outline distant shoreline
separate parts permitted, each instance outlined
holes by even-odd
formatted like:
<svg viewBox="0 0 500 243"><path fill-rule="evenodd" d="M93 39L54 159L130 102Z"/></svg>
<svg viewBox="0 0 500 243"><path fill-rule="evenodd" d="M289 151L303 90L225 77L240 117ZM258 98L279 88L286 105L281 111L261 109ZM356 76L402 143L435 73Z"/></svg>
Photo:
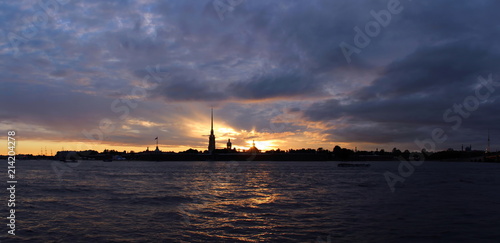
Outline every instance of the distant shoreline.
<svg viewBox="0 0 500 243"><path fill-rule="evenodd" d="M16 160L54 160L70 162L75 161L101 161L110 162L133 161L310 161L355 162L397 161L410 161L415 160L447 162L500 162L500 153L485 153L481 151L449 151L418 153L419 152L407 153L393 153L387 152L378 154L362 152L338 153L326 151L317 151L312 150L307 152L278 152L250 153L246 152L230 153L181 153L154 151L135 153L115 152L109 153L93 151L58 151L56 156L51 156L24 154L20 154L16 155ZM9 156L0 156L4 160Z"/></svg>

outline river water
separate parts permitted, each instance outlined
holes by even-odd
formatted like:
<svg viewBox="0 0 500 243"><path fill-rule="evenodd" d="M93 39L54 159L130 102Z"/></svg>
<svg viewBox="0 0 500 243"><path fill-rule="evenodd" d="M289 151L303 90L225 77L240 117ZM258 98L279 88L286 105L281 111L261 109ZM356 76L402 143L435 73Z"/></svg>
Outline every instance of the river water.
<svg viewBox="0 0 500 243"><path fill-rule="evenodd" d="M7 225L0 240L4 242L246 242L457 242L469 241L494 242L500 240L500 164L427 162L415 168L415 172L391 192L383 172L390 171L397 174L399 162L370 162L371 166L351 168L337 167L338 162L119 162L86 161L66 164L54 161L18 161L16 165L17 178L16 193L16 236L7 235ZM4 203L4 222L7 222L8 208Z"/></svg>

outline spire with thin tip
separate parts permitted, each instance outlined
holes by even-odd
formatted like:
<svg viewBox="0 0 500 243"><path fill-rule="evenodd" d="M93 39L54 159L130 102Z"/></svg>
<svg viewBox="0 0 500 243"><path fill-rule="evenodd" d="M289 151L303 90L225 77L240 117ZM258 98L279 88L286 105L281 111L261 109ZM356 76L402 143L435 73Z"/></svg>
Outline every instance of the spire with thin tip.
<svg viewBox="0 0 500 243"><path fill-rule="evenodd" d="M211 109L211 134L213 134L213 106Z"/></svg>
<svg viewBox="0 0 500 243"><path fill-rule="evenodd" d="M216 146L215 141L215 137L213 129L213 106L211 109L211 129L209 139L208 151L211 153L213 153L215 150Z"/></svg>

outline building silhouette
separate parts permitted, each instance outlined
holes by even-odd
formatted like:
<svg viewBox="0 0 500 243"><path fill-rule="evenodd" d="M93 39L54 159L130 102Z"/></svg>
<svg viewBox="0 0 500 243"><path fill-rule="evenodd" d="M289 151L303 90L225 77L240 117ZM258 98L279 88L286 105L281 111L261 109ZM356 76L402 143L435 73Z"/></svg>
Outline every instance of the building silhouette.
<svg viewBox="0 0 500 243"><path fill-rule="evenodd" d="M466 146L465 151L468 152L472 151L472 145L468 146Z"/></svg>
<svg viewBox="0 0 500 243"><path fill-rule="evenodd" d="M154 152L158 153L162 152L159 150L158 143L158 137L155 138L156 142L156 148Z"/></svg>
<svg viewBox="0 0 500 243"><path fill-rule="evenodd" d="M211 110L211 129L209 137L208 151L209 153L213 153L215 150L216 149L215 138L213 127L213 107Z"/></svg>
<svg viewBox="0 0 500 243"><path fill-rule="evenodd" d="M253 140L252 147L246 152L255 154L260 153L260 151L255 145L255 140L254 142Z"/></svg>

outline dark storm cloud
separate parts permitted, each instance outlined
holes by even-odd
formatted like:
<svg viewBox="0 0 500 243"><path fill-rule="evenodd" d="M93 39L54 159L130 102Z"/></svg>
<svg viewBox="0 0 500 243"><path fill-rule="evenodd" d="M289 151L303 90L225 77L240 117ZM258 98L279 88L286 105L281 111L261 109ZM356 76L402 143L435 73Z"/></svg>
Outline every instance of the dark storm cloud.
<svg viewBox="0 0 500 243"><path fill-rule="evenodd" d="M276 74L263 74L244 80L228 84L217 84L214 82L205 81L190 77L186 74L183 76L172 76L160 83L160 87L154 90L155 93L159 94L169 101L211 101L238 100L259 100L271 98L289 98L316 95L325 95L317 84L309 77L304 75L293 73L280 73Z"/></svg>
<svg viewBox="0 0 500 243"><path fill-rule="evenodd" d="M67 76L68 72L65 70L56 70L52 72L51 71L50 75L56 77L63 77Z"/></svg>
<svg viewBox="0 0 500 243"><path fill-rule="evenodd" d="M417 50L400 61L396 61L390 64L382 74L382 77L376 80L369 86L359 90L354 93L354 99L368 100L372 98L385 98L416 95L422 95L463 96L476 82L477 75L486 74L497 69L497 64L500 59L500 53L481 43L470 41L453 42L436 46L426 47L422 47Z"/></svg>
<svg viewBox="0 0 500 243"><path fill-rule="evenodd" d="M194 79L186 79L184 76L183 78L175 79L167 83L163 83L159 88L155 89L162 94L167 101L218 101L225 100L227 96L225 93L215 90L213 90L212 85L206 82L199 81Z"/></svg>
<svg viewBox="0 0 500 243"><path fill-rule="evenodd" d="M251 79L236 83L232 83L228 88L227 91L232 93L235 98L244 99L262 99L279 97L283 98L297 96L319 94L321 89L311 76L299 73L278 73L276 74L266 74L251 78Z"/></svg>
<svg viewBox="0 0 500 243"><path fill-rule="evenodd" d="M86 124L90 124L96 120L96 116L103 116L108 113L109 108L101 105L107 99L100 97L92 97L84 94L74 93L59 87L55 88L37 84L32 84L29 86L18 86L16 83L4 82L2 86L9 90L9 95L0 97L1 110L7 114L11 114L10 120L20 123L37 124L43 126L48 126L55 130L77 130ZM16 98L15 104L8 101Z"/></svg>
<svg viewBox="0 0 500 243"><path fill-rule="evenodd" d="M481 84L478 76L482 75L486 80L491 72L497 69L496 65L500 59L500 54L488 46L472 42L459 41L435 46L417 48L415 52L400 60L391 63L371 85L356 90L343 100L334 99L315 103L303 114L308 119L315 121L328 121L337 120L339 127L326 131L330 137L347 141L368 142L372 143L405 142L411 143L414 139L428 136L433 129L438 127L449 128L456 123L446 122L443 118L446 109L453 109L454 104L463 104L467 97L476 95L475 91ZM499 106L500 89L485 101L480 103L478 109L471 112L471 116L464 118L463 129L453 132L457 134L450 142L455 145L460 143L460 139L488 129L494 127L493 122L500 119ZM488 88L482 86L481 93L489 92ZM498 74L496 77L493 81L498 82Z"/></svg>
<svg viewBox="0 0 500 243"><path fill-rule="evenodd" d="M189 48L191 52L204 53L198 69L176 74L179 80L191 80L176 85L175 89L182 92L174 94L167 89L173 84L165 83L162 95L168 100L188 101L195 100L224 100L229 99L254 100L303 96L320 96L324 85L336 80L320 80L316 77L324 72L347 65L338 47L338 43L347 38L352 38L352 26L358 23L352 16L367 17L357 8L363 5L340 3L333 3L329 1L313 1L307 4L299 1L282 2L278 4L250 1L239 6L227 21L222 22L211 19L181 19L178 27L183 36L188 36L189 40L177 44L177 48ZM214 82L206 81L204 77L217 70L217 84L222 93L214 94L208 86L215 86ZM378 5L368 1L363 7L367 9ZM232 72L239 72L238 78L227 78ZM198 73L202 77L192 80L193 73ZM237 62L232 62L236 58L244 58ZM210 11L210 7L205 7L204 11ZM195 89L193 83L200 87Z"/></svg>

